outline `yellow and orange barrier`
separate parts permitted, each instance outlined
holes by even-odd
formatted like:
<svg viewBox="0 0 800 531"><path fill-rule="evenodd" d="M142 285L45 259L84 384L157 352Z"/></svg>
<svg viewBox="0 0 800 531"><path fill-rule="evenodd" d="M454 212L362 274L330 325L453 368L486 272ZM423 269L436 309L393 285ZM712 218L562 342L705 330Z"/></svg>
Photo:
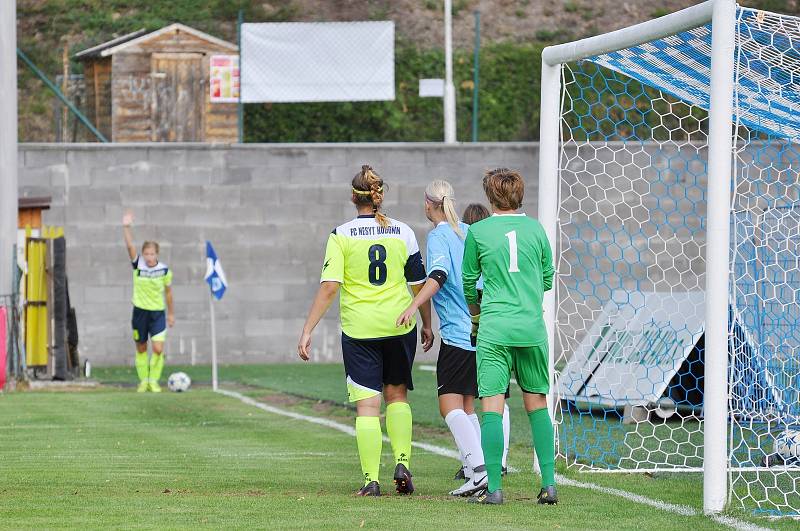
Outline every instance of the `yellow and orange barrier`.
<svg viewBox="0 0 800 531"><path fill-rule="evenodd" d="M48 240L63 236L64 232L62 227L45 227L41 229L39 236L34 237L31 227L26 228L26 255L27 271L25 277L25 331L26 361L28 367L44 366L48 365L49 347L49 323L48 302L51 282L49 277L48 264Z"/></svg>

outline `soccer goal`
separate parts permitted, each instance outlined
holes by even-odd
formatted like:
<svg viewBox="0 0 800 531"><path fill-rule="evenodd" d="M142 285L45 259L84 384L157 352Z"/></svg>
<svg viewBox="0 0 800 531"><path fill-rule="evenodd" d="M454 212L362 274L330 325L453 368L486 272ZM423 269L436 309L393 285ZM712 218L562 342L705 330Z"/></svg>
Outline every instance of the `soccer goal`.
<svg viewBox="0 0 800 531"><path fill-rule="evenodd" d="M557 251L557 283L545 301L553 348L553 405L558 425L559 453L574 467L603 472L703 472L705 512L718 512L729 504L763 512L800 514L800 265L800 18L738 7L733 0L711 0L679 12L604 35L548 48L543 52L539 215Z"/></svg>

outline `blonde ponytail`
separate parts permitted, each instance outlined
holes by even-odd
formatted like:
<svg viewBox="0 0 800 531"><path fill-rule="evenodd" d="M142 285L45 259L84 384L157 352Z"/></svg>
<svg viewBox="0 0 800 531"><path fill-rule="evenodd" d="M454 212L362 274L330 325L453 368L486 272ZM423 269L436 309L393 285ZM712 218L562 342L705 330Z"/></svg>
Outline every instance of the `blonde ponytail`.
<svg viewBox="0 0 800 531"><path fill-rule="evenodd" d="M459 225L459 219L455 207L454 191L450 183L444 180L439 179L431 182L426 188L426 199L438 207L442 208L445 218L456 234L463 240L465 237Z"/></svg>

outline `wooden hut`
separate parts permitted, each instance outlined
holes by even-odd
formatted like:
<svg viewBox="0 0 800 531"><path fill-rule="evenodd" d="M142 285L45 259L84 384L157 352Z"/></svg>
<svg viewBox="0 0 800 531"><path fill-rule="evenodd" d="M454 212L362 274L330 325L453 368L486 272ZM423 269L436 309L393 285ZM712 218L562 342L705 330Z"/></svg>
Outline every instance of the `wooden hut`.
<svg viewBox="0 0 800 531"><path fill-rule="evenodd" d="M18 229L23 231L29 228L35 230L42 229L43 225L42 220L42 211L50 209L52 198L48 196L46 197L20 197L18 200Z"/></svg>
<svg viewBox="0 0 800 531"><path fill-rule="evenodd" d="M237 142L238 49L236 45L181 24L176 23L150 33L140 30L77 53L75 57L83 62L86 87L86 115L105 136L115 142ZM217 62L228 59L230 67L227 71L227 98L211 95L211 57Z"/></svg>

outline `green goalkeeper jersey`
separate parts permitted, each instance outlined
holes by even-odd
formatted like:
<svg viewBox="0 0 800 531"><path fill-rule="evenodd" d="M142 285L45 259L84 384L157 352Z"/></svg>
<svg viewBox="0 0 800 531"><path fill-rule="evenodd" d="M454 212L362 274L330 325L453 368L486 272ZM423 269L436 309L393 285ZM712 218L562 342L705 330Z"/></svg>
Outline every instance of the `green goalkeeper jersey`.
<svg viewBox="0 0 800 531"><path fill-rule="evenodd" d="M552 263L552 251L543 227L538 221L523 214L495 215L470 226L466 238L462 270L463 290L468 304L478 304L476 282L483 275L483 290L479 331L480 340L499 345L516 346L539 346L547 344L547 334L543 318L542 300L544 291L551 290L554 271Z"/></svg>

